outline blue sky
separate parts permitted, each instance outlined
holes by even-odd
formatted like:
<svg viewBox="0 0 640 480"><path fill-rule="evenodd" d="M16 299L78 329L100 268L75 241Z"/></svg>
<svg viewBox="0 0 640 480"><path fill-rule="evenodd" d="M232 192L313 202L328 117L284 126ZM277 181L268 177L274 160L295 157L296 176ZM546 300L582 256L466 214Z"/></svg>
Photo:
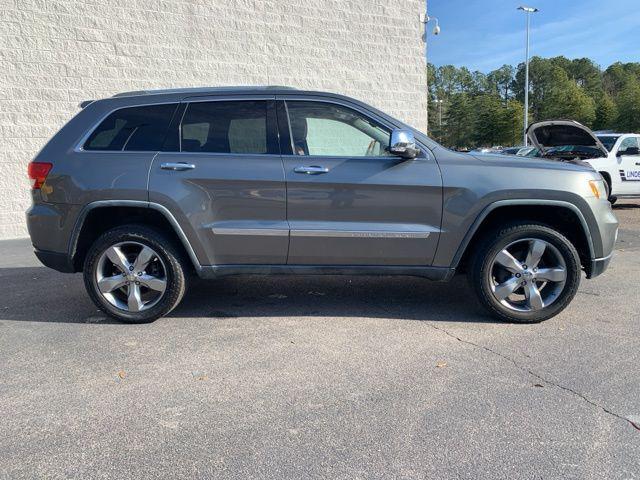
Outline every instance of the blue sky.
<svg viewBox="0 0 640 480"><path fill-rule="evenodd" d="M563 55L569 58L588 57L604 68L616 61L628 62L640 60L640 0L526 0L524 4L538 7L540 11L532 15L530 54L546 57ZM492 70L506 63L516 65L524 60L525 28L525 14L516 8L524 3L518 0L428 0L429 15L438 17L442 31L437 37L432 34L433 22L429 26L428 47L429 61L437 66L451 64L485 72Z"/></svg>

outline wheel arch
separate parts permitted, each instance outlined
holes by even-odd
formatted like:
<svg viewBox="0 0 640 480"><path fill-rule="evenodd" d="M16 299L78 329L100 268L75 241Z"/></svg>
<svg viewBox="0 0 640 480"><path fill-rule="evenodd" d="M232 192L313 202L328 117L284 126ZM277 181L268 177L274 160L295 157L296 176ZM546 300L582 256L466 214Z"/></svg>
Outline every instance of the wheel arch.
<svg viewBox="0 0 640 480"><path fill-rule="evenodd" d="M162 205L151 202L127 200L108 200L92 202L83 208L74 226L68 248L69 257L75 271L81 271L85 256L91 244L105 231L111 228L128 223L138 223L159 228L173 237L185 255L191 262L196 272L201 269L200 263L186 235L178 222L168 209Z"/></svg>
<svg viewBox="0 0 640 480"><path fill-rule="evenodd" d="M558 200L522 199L515 200L501 200L488 205L478 216L465 236L453 259L452 267L464 269L473 247L481 238L487 232L501 223L518 220L539 222L557 230L569 239L579 252L582 265L589 277L591 266L591 260L595 258L593 241L587 221L578 207L572 203Z"/></svg>

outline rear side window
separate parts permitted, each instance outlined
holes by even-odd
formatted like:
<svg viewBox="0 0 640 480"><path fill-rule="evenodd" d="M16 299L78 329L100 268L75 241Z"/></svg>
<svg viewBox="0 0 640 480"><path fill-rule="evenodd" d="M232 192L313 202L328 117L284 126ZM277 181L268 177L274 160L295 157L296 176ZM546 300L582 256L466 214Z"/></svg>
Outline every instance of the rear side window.
<svg viewBox="0 0 640 480"><path fill-rule="evenodd" d="M177 104L156 105L125 108L117 110L108 116L92 133L84 145L84 150L131 151L159 151L164 141L168 127Z"/></svg>
<svg viewBox="0 0 640 480"><path fill-rule="evenodd" d="M248 101L230 101L196 102L189 104L185 113L181 126L181 151L188 152L222 153L239 154L258 154L277 153L273 140L269 134L267 107L267 101Z"/></svg>

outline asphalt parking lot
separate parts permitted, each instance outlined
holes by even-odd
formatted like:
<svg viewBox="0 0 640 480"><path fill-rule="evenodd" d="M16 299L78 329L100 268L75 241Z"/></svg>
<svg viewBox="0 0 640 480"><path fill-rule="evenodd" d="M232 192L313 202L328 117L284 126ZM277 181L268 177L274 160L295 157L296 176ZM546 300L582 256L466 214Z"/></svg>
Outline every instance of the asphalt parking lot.
<svg viewBox="0 0 640 480"><path fill-rule="evenodd" d="M26 240L0 242L0 442L0 478L539 478L640 478L640 202L624 202L615 210L622 224L616 255L607 273L583 284L573 304L559 316L539 325L499 324L482 313L462 277L444 285L413 278L327 277L234 278L195 284L180 307L168 317L147 325L133 326L113 322L97 311L85 294L81 276L60 274L39 265Z"/></svg>

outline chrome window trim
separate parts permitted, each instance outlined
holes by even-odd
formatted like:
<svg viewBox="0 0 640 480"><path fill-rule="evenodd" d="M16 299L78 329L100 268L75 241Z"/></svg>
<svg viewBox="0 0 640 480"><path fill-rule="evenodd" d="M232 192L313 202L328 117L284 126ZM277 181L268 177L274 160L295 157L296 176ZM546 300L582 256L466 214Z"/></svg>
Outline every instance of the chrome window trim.
<svg viewBox="0 0 640 480"><path fill-rule="evenodd" d="M89 128L76 144L72 151L79 153L139 153L155 153L161 150L132 150L128 151L124 150L87 150L83 148L84 145L88 139L93 133L103 122L110 115L120 110L131 108L155 106L156 105L168 105L175 104L177 109L182 102L180 101L169 101L167 102L154 102L123 106L112 109L100 117L94 122L92 127Z"/></svg>
<svg viewBox="0 0 640 480"><path fill-rule="evenodd" d="M258 95L249 93L241 95L211 95L184 97L179 100L160 102L149 102L113 108L98 118L76 143L73 149L74 153L125 154L152 154L163 153L182 154L233 155L224 153L212 152L181 152L181 126L189 103L200 102L223 101L282 100L285 105L290 139L292 141L289 113L286 104L286 100L314 101L316 102L337 104L357 111L379 123L386 128L395 129L399 127L391 123L365 108L345 100L328 97L298 94ZM118 150L86 150L82 147L98 126L111 114L123 109L137 107L142 107L169 104L187 104L184 110L178 126L179 130L179 152L166 152L162 150L138 150L134 151ZM424 156L420 156L413 160L428 158L434 161L436 160L428 146L416 139L416 143L419 145ZM283 154L240 154L244 155L262 155L300 158L303 156ZM334 158L359 158L370 159L391 158L378 156L356 157L323 156ZM320 156L310 155L303 158L317 158Z"/></svg>
<svg viewBox="0 0 640 480"><path fill-rule="evenodd" d="M352 109L373 120L385 128L392 130L400 128L380 117L373 112L365 108L345 100L329 97L307 96L303 94L280 94L275 97L284 103L286 112L290 138L292 145L292 152L294 152L293 137L291 133L290 117L287 105L287 100L294 101L309 101L335 104ZM308 158L332 158L337 159L341 158L368 159L393 158L402 158L395 155L388 156L346 156L324 155L307 155L303 156L292 154L281 156L285 157ZM420 146L422 155L410 160L414 160L427 158L431 160L435 160L429 148L416 138L416 143Z"/></svg>
<svg viewBox="0 0 640 480"><path fill-rule="evenodd" d="M230 101L262 101L275 100L275 95L269 96L257 95L255 96L233 96L208 98L200 97L187 97L180 103L185 103L186 105L178 126L179 144L179 148L178 152L171 152L174 153L196 154L213 155L262 155L275 156L280 154L258 153L236 153L214 152L182 152L182 125L187 112L192 103L204 103ZM268 123L268 109L266 119ZM191 98L197 98L196 100L192 100ZM268 134L268 127L267 129L267 136Z"/></svg>
<svg viewBox="0 0 640 480"><path fill-rule="evenodd" d="M233 95L227 96L221 95L184 97L178 100L151 102L127 105L113 108L98 118L76 143L73 149L74 152L79 153L155 153L163 150L138 150L134 151L116 150L85 150L83 146L91 135L106 118L117 111L129 108L174 104L178 107L181 104L187 104L180 122L180 126L189 103L196 102L223 101L227 100L232 101L243 100L247 101L254 100L275 100L275 95L258 95L246 94L244 95ZM121 98L132 98L130 97L118 97Z"/></svg>

